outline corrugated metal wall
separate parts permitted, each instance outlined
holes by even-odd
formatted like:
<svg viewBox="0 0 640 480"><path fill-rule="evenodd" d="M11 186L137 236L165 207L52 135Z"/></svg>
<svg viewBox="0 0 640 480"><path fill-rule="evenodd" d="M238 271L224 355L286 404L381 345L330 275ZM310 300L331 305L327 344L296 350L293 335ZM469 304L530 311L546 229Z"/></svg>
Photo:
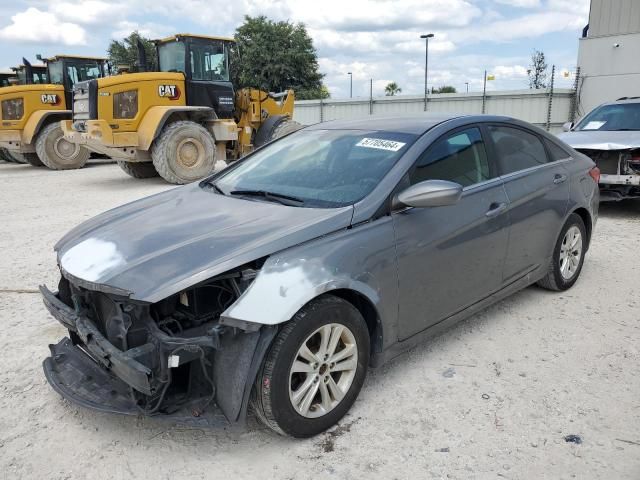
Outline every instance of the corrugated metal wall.
<svg viewBox="0 0 640 480"><path fill-rule="evenodd" d="M591 5L589 21L589 31L588 36L592 37L623 34L640 32L640 0L591 0Z"/></svg>
<svg viewBox="0 0 640 480"><path fill-rule="evenodd" d="M424 96L394 96L392 97L376 97L371 101L365 98L337 100L332 99L321 101L317 100L299 101L295 102L294 120L307 125L332 120L365 117L369 115L386 115L420 113L424 112ZM510 116L544 127L547 121L549 102L548 91L524 90L487 93L485 100L485 113ZM460 94L435 94L429 96L428 111L433 112L473 113L477 114L482 113L482 105L483 101L481 93ZM572 90L568 89L556 89L554 92L551 111L551 131L560 132L562 124L569 120Z"/></svg>

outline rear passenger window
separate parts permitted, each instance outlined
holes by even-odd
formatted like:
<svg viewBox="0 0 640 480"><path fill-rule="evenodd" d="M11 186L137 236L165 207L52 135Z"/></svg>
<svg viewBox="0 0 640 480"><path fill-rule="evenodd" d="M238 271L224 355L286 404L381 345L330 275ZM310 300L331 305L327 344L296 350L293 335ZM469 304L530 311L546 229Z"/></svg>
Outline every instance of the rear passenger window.
<svg viewBox="0 0 640 480"><path fill-rule="evenodd" d="M543 139L546 146L552 161L556 161L565 159L572 156L559 146L553 142L547 139Z"/></svg>
<svg viewBox="0 0 640 480"><path fill-rule="evenodd" d="M548 163L548 159L543 145L541 141L536 135L517 128L497 126L490 126L489 130L497 152L501 159L503 166L504 174L515 172Z"/></svg>
<svg viewBox="0 0 640 480"><path fill-rule="evenodd" d="M482 137L478 128L470 128L437 140L417 161L416 167L410 175L410 183L414 184L428 180L446 180L458 183L464 187L487 180L492 178Z"/></svg>

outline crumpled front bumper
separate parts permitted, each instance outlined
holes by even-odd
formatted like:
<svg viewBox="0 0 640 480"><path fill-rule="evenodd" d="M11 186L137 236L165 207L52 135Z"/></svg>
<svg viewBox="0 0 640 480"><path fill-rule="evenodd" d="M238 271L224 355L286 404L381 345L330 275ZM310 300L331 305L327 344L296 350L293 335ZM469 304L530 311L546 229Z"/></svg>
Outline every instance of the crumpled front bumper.
<svg viewBox="0 0 640 480"><path fill-rule="evenodd" d="M57 345L50 345L51 356L44 360L43 367L46 378L53 388L64 398L83 407L105 412L129 415L157 415L169 417L173 420L200 425L221 426L244 422L251 388L265 352L275 334L275 329L267 329L238 336L222 336L220 350L215 350L213 361L213 376L215 383L214 400L204 408L200 408L201 398L188 399L177 408L167 410L155 409L151 412L139 406L139 394L160 396L159 381L153 379L153 372L138 359L160 354L160 362L168 360L161 356L166 352L162 349L151 352L148 344L122 352L112 344L87 317L80 315L60 300L57 294L41 286L44 304L49 311L70 333L70 337L65 337ZM185 342L184 338L170 337L165 342Z"/></svg>

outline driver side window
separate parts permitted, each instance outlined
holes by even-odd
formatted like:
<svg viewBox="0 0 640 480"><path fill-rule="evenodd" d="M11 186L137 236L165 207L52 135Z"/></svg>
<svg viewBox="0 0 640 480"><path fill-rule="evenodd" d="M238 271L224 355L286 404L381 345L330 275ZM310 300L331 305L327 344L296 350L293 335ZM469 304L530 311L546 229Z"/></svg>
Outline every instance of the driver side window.
<svg viewBox="0 0 640 480"><path fill-rule="evenodd" d="M446 180L454 182L466 187L495 177L490 171L484 144L479 128L473 127L450 134L439 139L426 150L418 160L415 168L410 174L410 181L411 185L428 180Z"/></svg>

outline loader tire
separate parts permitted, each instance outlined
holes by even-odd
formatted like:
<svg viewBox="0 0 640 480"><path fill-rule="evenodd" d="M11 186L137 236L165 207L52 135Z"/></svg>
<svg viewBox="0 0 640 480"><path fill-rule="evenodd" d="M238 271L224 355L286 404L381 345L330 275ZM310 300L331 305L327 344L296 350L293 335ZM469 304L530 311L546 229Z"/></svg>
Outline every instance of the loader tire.
<svg viewBox="0 0 640 480"><path fill-rule="evenodd" d="M44 164L39 157L37 153L29 152L31 153L24 153L22 154L27 163L35 167L40 167L44 166Z"/></svg>
<svg viewBox="0 0 640 480"><path fill-rule="evenodd" d="M268 143L291 133L303 127L300 123L292 120L287 115L273 115L266 119L258 130L254 139L254 148L258 148Z"/></svg>
<svg viewBox="0 0 640 480"><path fill-rule="evenodd" d="M90 156L90 152L86 147L69 141L64 138L63 132L58 122L54 122L46 126L39 134L36 141L36 150L39 158L44 165L53 170L65 170L82 168L86 163Z"/></svg>
<svg viewBox="0 0 640 480"><path fill-rule="evenodd" d="M159 176L159 174L155 168L153 162L131 162L120 160L118 160L117 163L120 168L131 177L139 179L150 178Z"/></svg>
<svg viewBox="0 0 640 480"><path fill-rule="evenodd" d="M24 155L18 152L14 152L9 150L6 150L7 156L11 159L16 163L22 164L26 164L28 163Z"/></svg>
<svg viewBox="0 0 640 480"><path fill-rule="evenodd" d="M9 156L7 150L4 148L0 148L0 159L5 161L8 162L13 163L16 161L11 157Z"/></svg>
<svg viewBox="0 0 640 480"><path fill-rule="evenodd" d="M203 178L210 174L214 171L216 161L215 154L215 144L212 135L200 124L190 121L177 121L165 127L152 146L151 155L156 170L167 182L175 184L186 184Z"/></svg>

